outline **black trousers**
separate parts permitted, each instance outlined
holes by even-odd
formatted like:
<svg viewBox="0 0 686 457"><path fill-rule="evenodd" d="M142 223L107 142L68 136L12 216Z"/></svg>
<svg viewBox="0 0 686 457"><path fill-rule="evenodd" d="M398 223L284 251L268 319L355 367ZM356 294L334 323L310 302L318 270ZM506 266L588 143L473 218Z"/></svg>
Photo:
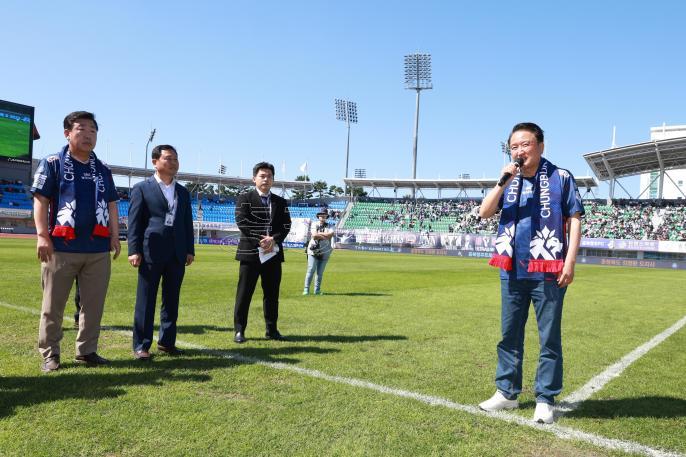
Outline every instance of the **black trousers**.
<svg viewBox="0 0 686 457"><path fill-rule="evenodd" d="M263 292L263 310L267 334L277 331L279 292L282 273L281 261L277 258L273 258L264 263L240 261L239 274L234 312L234 332L245 332L251 300L259 277L261 277L261 284Z"/></svg>
<svg viewBox="0 0 686 457"><path fill-rule="evenodd" d="M133 337L133 347L134 351L150 349L152 345L156 303L160 281L162 281L162 300L160 314L160 324L158 344L167 347L175 346L177 331L177 323L180 291L185 271L185 265L175 259L162 263L150 263L142 262L138 268L138 281L136 301L134 314Z"/></svg>

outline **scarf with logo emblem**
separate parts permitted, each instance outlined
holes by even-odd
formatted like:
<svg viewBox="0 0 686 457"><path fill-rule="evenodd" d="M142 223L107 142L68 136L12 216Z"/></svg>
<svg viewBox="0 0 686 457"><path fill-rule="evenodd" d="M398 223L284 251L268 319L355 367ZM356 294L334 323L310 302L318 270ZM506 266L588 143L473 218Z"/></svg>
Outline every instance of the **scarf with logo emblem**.
<svg viewBox="0 0 686 457"><path fill-rule="evenodd" d="M531 231L529 235L530 258L528 266L528 272L560 273L564 264L563 256L566 251L566 244L565 221L562 214L562 187L561 180L557 167L542 157L534 179L534 185L533 194L530 200L534 209L531 216ZM501 215L496 239L494 252L488 264L508 271L512 270L512 258L514 250L515 236L515 230L518 220L518 211L521 192L521 175L515 177L505 190Z"/></svg>
<svg viewBox="0 0 686 457"><path fill-rule="evenodd" d="M71 156L68 151L68 146L65 146L59 154L60 167L59 180L59 195L57 203L57 211L55 224L50 235L56 237L63 237L66 241L76 239L75 227L76 201L74 164ZM103 177L103 166L92 151L89 156L89 165L95 189L96 221L92 234L93 236L110 237L108 204L105 197L108 184Z"/></svg>

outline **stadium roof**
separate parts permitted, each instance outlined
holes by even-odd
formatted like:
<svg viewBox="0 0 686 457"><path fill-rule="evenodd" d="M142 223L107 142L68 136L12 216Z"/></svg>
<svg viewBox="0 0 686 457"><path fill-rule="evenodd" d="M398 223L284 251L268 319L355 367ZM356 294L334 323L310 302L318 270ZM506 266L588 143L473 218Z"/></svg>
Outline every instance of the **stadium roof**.
<svg viewBox="0 0 686 457"><path fill-rule="evenodd" d="M583 156L599 180L603 181L655 171L659 171L682 168L686 168L686 138L676 138L649 142L620 147L589 153Z"/></svg>
<svg viewBox="0 0 686 457"><path fill-rule="evenodd" d="M250 187L255 186L251 178L235 177L220 175L216 175L178 172L176 179L180 181L198 183L219 184L229 186L246 186ZM148 169L108 164L111 170L113 175L144 179L152 175L154 170ZM308 181L283 181L275 180L273 184L273 189L292 190L301 190L305 187L310 191L312 187L312 183ZM33 169L37 167L40 159L33 159Z"/></svg>
<svg viewBox="0 0 686 457"><path fill-rule="evenodd" d="M482 179L389 179L366 178L364 179L353 178L344 179L345 184L355 187L389 188L396 189L400 188L413 189L435 190L456 189L460 191L490 189L494 187L499 179L494 178ZM598 187L598 183L594 177L576 177L575 180L579 188L584 188L588 189Z"/></svg>

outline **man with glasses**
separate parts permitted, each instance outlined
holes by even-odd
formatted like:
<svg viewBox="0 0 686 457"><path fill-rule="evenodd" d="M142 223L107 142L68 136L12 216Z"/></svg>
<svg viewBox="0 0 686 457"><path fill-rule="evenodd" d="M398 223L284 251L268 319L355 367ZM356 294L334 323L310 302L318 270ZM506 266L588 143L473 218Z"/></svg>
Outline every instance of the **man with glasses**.
<svg viewBox="0 0 686 457"><path fill-rule="evenodd" d="M494 253L488 264L501 268L501 324L502 338L497 347L498 361L495 379L497 391L491 398L479 404L480 409L491 411L518 408L517 398L522 389L522 367L525 329L530 303L533 302L539 332L540 354L534 389L536 397L535 422L550 424L554 421L554 399L562 390L563 361L561 339L561 322L563 301L567 286L574 280L574 269L581 236L581 216L584 210L580 195L571 173L554 165L542 156L544 149L544 133L538 125L531 123L521 123L514 126L510 135L509 144L514 161L502 170L503 178L483 200L479 213L482 218L489 218L502 209Z"/></svg>

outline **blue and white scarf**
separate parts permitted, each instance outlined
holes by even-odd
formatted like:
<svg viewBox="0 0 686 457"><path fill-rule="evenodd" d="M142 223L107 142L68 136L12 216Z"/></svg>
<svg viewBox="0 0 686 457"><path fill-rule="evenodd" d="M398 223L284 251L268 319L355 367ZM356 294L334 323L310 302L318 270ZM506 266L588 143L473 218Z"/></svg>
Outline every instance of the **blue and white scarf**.
<svg viewBox="0 0 686 457"><path fill-rule="evenodd" d="M562 187L561 180L557 167L542 157L534 179L533 199L532 204L534 210L531 217L531 233L529 234L530 258L528 266L528 272L536 272L559 273L564 265L563 257L566 250L566 243L565 222L562 211ZM503 207L499 224L494 253L489 262L491 266L502 268L507 271L511 271L515 239L515 230L518 220L518 211L521 192L521 175L514 178L504 193Z"/></svg>
<svg viewBox="0 0 686 457"><path fill-rule="evenodd" d="M60 168L58 175L59 183L59 195L57 203L57 210L55 223L51 234L55 237L62 237L66 240L76 239L75 226L76 203L75 180L74 163L66 145L59 154ZM103 177L103 165L92 150L89 156L89 165L95 189L96 221L92 234L93 236L110 237L108 204L105 198L107 188L109 184Z"/></svg>

